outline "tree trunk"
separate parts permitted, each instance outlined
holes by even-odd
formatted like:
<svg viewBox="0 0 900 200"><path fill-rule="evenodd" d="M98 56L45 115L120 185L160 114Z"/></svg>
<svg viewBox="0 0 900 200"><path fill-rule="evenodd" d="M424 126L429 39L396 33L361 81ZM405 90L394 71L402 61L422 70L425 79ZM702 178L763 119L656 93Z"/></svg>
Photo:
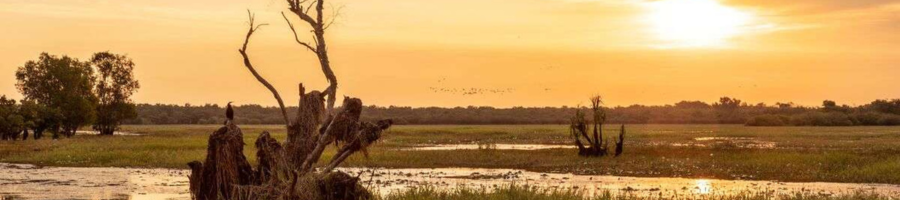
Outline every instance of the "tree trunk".
<svg viewBox="0 0 900 200"><path fill-rule="evenodd" d="M285 155L289 155L288 161L294 169L300 169L303 163L316 146L316 142L318 142L319 132L318 134L319 125L322 121L325 110L324 98L323 94L317 91L313 91L305 94L302 93L305 90L301 84L301 97L299 108L297 113L295 119L288 128L288 132L287 139L284 144L285 151Z"/></svg>
<svg viewBox="0 0 900 200"><path fill-rule="evenodd" d="M188 163L192 170L203 169L192 173L197 175L200 179L195 179L190 181L191 187L196 189L196 193L193 194L196 199L200 200L223 199L231 199L236 185L246 185L251 183L254 178L254 173L249 163L243 153L243 135L240 129L232 123L227 124L210 135L209 142L205 164L197 162Z"/></svg>
<svg viewBox="0 0 900 200"><path fill-rule="evenodd" d="M615 156L617 157L623 153L624 139L625 131L625 127L623 123L620 128L620 133L617 141L616 142Z"/></svg>
<svg viewBox="0 0 900 200"><path fill-rule="evenodd" d="M36 128L34 129L33 130L33 136L34 140L38 140L38 139L42 138L43 134L45 130L45 129L40 128Z"/></svg>
<svg viewBox="0 0 900 200"><path fill-rule="evenodd" d="M98 131L99 135L114 135L115 130L116 128L110 125L100 125L96 130Z"/></svg>

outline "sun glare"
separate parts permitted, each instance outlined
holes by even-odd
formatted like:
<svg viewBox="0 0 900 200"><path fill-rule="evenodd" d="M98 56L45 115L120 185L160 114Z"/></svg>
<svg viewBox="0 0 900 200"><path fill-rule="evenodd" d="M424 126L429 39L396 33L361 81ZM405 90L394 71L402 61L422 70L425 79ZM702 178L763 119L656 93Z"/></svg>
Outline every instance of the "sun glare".
<svg viewBox="0 0 900 200"><path fill-rule="evenodd" d="M704 179L700 179L695 181L696 186L695 186L697 194L710 194L712 190L712 186L709 180Z"/></svg>
<svg viewBox="0 0 900 200"><path fill-rule="evenodd" d="M749 24L752 19L752 15L734 8L723 5L715 0L663 0L650 3L648 5L651 11L648 16L648 20L658 38L665 43L660 46L669 47L720 47L725 46L728 39L742 33L744 28Z"/></svg>

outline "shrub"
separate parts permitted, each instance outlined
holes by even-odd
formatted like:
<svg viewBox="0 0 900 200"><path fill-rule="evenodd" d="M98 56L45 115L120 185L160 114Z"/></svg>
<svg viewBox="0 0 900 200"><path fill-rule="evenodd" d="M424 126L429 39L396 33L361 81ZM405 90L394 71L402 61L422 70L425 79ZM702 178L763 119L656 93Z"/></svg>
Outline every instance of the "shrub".
<svg viewBox="0 0 900 200"><path fill-rule="evenodd" d="M882 115L882 116L878 121L878 125L890 126L899 125L900 125L900 115L888 114L884 115Z"/></svg>
<svg viewBox="0 0 900 200"><path fill-rule="evenodd" d="M846 114L839 112L808 112L803 114L797 115L791 118L790 124L798 126L850 126L854 125L853 120Z"/></svg>
<svg viewBox="0 0 900 200"><path fill-rule="evenodd" d="M884 117L883 114L872 112L867 112L863 113L854 113L851 117L854 121L856 125L880 125L880 119Z"/></svg>
<svg viewBox="0 0 900 200"><path fill-rule="evenodd" d="M789 125L790 121L790 118L786 116L782 115L765 114L763 115L756 116L748 120L746 123L747 126L782 126Z"/></svg>

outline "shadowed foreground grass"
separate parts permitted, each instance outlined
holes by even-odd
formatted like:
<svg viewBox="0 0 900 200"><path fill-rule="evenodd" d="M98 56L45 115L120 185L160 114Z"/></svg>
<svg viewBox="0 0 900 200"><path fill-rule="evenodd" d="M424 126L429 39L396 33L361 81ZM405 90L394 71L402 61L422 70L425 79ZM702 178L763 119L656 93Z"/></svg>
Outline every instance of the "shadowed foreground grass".
<svg viewBox="0 0 900 200"><path fill-rule="evenodd" d="M870 193L860 192L838 195L823 195L811 193L796 193L788 195L781 195L769 194L761 192L746 192L730 195L691 196L641 197L624 193L614 194L608 191L598 195L592 196L585 195L581 192L576 190L562 190L540 189L535 187L510 185L501 187L495 190L464 188L458 188L450 190L442 190L427 186L423 187L415 188L398 193L389 194L382 198L382 200L650 200L691 199L714 200L768 200L772 199L793 200L887 200L892 198Z"/></svg>
<svg viewBox="0 0 900 200"><path fill-rule="evenodd" d="M624 154L619 157L588 158L578 157L574 149L551 149L531 151L499 150L407 151L402 148L433 144L509 143L514 144L567 144L571 142L565 125L501 125L467 126L397 126L388 130L383 140L369 149L369 158L356 154L343 165L359 167L416 168L462 167L483 168L512 168L540 172L546 172L647 177L681 177L692 178L770 180L806 182L900 183L900 131L900 127L751 127L728 125L628 125ZM157 126L125 126L122 130L143 135L137 136L102 136L84 135L58 140L0 141L0 162L25 163L49 166L96 167L140 167L187 168L186 162L203 159L206 153L208 136L218 125L161 125ZM251 163L255 163L255 149L252 145L259 133L265 130L280 140L285 138L284 127L276 125L243 125L245 146L244 153ZM745 148L739 143L696 140L701 137L740 138L753 141L774 143L772 148ZM322 159L327 161L334 150L327 150ZM618 128L603 129L607 133L616 132Z"/></svg>

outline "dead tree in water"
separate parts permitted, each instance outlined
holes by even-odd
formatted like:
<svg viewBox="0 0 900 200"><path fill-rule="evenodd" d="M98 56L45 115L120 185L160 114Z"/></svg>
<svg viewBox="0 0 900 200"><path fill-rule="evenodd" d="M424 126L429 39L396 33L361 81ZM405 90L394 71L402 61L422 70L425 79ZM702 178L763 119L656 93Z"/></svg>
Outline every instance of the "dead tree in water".
<svg viewBox="0 0 900 200"><path fill-rule="evenodd" d="M589 123L583 111L577 110L570 123L570 132L574 139L574 141L579 150L579 155L584 156L589 156L593 157L598 156L604 156L608 154L608 141L604 143L603 139L602 126L606 119L606 115L602 105L602 100L600 96L591 97L591 103L592 119ZM625 130L623 124L621 127L619 136L615 143L615 156L621 155L623 149ZM589 129L591 129L592 135L589 135Z"/></svg>
<svg viewBox="0 0 900 200"><path fill-rule="evenodd" d="M323 92L315 91L307 92L301 83L299 87L300 102L298 111L293 118L289 117L280 94L271 84L256 71L248 55L247 47L251 37L263 24L255 25L254 16L250 14L250 26L242 47L239 51L243 58L243 63L255 78L272 93L280 106L287 131L287 139L282 143L271 137L268 132L261 133L256 141L258 167L253 169L243 154L244 143L241 129L235 124L230 115L224 126L213 133L210 137L206 160L202 163L198 161L191 162L190 190L194 199L202 200L219 199L368 199L372 196L367 190L358 184L358 179L341 172L331 172L350 156L361 151L366 154L366 148L381 137L381 133L392 125L392 120L383 120L375 122L364 122L358 121L363 107L362 100L345 96L341 110L334 111L334 103L336 98L337 82L329 62L324 37L325 31L330 23L323 20L323 8L324 0L287 0L289 11L311 26L315 46L300 40L294 27L286 15L282 14L293 32L296 42L316 54L326 78L330 84ZM331 144L340 145L335 155L319 171L315 168L326 147Z"/></svg>

